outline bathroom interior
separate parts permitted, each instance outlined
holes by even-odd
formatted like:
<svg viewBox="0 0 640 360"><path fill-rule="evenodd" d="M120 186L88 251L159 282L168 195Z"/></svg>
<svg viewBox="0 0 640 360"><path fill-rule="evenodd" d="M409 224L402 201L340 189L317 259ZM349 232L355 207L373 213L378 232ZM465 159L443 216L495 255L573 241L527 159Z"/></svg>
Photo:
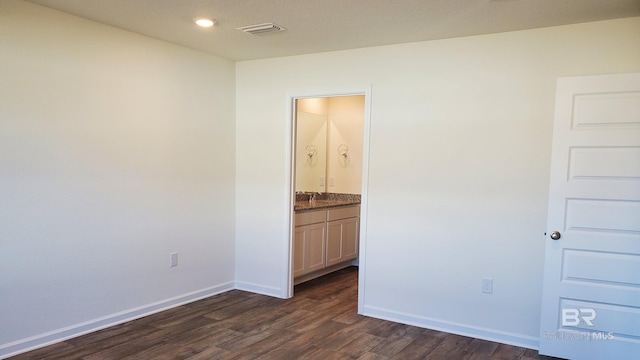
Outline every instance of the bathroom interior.
<svg viewBox="0 0 640 360"><path fill-rule="evenodd" d="M296 285L353 265L358 265L358 259L360 224L360 208L362 189L365 95L342 96L303 98L296 99L294 152L295 196L293 234L293 284Z"/></svg>

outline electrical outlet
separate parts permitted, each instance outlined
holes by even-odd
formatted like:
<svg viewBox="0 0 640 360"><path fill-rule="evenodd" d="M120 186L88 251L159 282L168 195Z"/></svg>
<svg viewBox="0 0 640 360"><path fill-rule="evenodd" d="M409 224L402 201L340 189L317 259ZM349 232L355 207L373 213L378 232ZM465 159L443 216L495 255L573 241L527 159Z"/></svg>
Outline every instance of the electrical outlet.
<svg viewBox="0 0 640 360"><path fill-rule="evenodd" d="M492 294L493 288L493 279L491 278L483 278L482 281L482 293L491 294Z"/></svg>
<svg viewBox="0 0 640 360"><path fill-rule="evenodd" d="M176 252L174 252L169 254L170 256L170 267L176 267L178 264L178 253Z"/></svg>

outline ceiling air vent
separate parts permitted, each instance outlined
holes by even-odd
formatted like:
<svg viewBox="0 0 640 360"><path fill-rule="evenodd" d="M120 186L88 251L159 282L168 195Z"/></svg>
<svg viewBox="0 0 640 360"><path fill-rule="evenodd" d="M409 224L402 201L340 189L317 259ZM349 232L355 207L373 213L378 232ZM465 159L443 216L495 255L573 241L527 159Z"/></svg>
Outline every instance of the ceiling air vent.
<svg viewBox="0 0 640 360"><path fill-rule="evenodd" d="M276 32L284 31L287 29L282 26L272 23L265 23L261 24L246 26L237 29L243 31L252 35L256 35L269 33Z"/></svg>

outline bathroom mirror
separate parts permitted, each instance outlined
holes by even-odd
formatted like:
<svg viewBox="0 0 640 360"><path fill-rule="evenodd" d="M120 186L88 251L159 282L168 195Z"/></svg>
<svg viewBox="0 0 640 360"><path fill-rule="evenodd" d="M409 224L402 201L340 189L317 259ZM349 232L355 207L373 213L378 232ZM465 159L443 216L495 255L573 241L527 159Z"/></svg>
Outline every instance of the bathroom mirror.
<svg viewBox="0 0 640 360"><path fill-rule="evenodd" d="M364 96L360 95L296 99L296 135L295 158L296 192L311 192L349 194L361 194L364 122Z"/></svg>
<svg viewBox="0 0 640 360"><path fill-rule="evenodd" d="M297 111L296 136L296 184L295 188L296 192L326 192L326 167L327 119L326 115L315 114L302 111Z"/></svg>

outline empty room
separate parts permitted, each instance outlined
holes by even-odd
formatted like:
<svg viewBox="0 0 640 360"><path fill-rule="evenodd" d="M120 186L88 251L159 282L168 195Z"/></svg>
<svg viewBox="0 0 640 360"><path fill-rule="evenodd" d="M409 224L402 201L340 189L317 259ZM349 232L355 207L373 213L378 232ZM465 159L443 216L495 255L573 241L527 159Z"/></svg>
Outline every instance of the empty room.
<svg viewBox="0 0 640 360"><path fill-rule="evenodd" d="M301 358L412 359L640 359L640 2L636 0L180 0L0 0L0 358L31 359L296 359Z"/></svg>

